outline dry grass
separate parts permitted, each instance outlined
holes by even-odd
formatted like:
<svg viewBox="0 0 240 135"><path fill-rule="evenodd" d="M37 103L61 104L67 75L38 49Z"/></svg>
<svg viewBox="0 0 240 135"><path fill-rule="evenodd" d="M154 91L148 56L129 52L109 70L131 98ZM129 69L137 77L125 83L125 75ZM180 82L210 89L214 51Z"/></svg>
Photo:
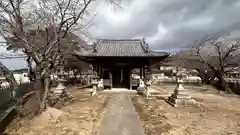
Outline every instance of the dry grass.
<svg viewBox="0 0 240 135"><path fill-rule="evenodd" d="M31 121L27 120L21 120L19 121L16 119L7 130L8 134L15 135L91 135L97 133L97 128L102 118L103 113L105 109L104 109L109 96L107 95L100 95L93 97L90 96L89 92L82 90L74 89L74 95L76 99L71 103L64 107L59 110L58 109L50 108L40 115L36 117Z"/></svg>
<svg viewBox="0 0 240 135"><path fill-rule="evenodd" d="M193 96L200 104L200 106L196 106L179 108L174 108L169 105L162 99L155 98L149 99L145 99L141 97L135 97L132 99L135 106L137 110L145 128L145 133L148 135L231 135L240 135L240 98L235 96L225 96L224 94L220 95L215 92L207 92L207 90L201 91L197 89L204 88L200 86L196 86L192 87L188 86L186 87L193 91L189 91L189 95ZM162 88L168 89L173 87L162 86ZM204 87L205 89L209 87Z"/></svg>

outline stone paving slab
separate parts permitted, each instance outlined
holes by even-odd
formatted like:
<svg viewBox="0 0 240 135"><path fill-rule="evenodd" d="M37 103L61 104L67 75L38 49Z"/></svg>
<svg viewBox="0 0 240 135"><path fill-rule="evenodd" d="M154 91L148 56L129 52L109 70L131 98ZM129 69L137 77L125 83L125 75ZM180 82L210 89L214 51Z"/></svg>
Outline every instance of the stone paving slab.
<svg viewBox="0 0 240 135"><path fill-rule="evenodd" d="M99 130L98 135L144 135L144 130L138 117L138 115L129 96L126 94L114 94L109 100L107 107L108 111L106 112L103 120L100 126Z"/></svg>

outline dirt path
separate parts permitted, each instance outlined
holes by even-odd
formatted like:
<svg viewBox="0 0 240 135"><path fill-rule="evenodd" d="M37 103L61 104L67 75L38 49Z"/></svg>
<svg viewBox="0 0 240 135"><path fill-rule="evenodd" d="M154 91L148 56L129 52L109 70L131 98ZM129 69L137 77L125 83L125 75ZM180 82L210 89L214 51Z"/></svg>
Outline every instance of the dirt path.
<svg viewBox="0 0 240 135"><path fill-rule="evenodd" d="M129 97L125 94L116 94L112 96L108 103L107 107L108 111L106 112L103 120L99 129L99 134L97 135L144 135L144 131L142 125L141 127L141 122L138 118L137 113Z"/></svg>

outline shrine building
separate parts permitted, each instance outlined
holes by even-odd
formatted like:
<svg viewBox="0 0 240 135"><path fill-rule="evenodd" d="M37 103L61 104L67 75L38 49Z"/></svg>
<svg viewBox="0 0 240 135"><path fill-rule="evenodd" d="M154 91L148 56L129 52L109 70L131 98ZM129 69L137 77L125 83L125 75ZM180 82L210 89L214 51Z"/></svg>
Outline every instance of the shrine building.
<svg viewBox="0 0 240 135"><path fill-rule="evenodd" d="M150 66L158 62L163 60L169 56L169 53L163 52L158 52L151 50L146 42L145 38L141 39L100 39L95 43L87 50L83 50L80 52L76 52L76 56L81 60L85 61L93 66L95 71L96 71L99 78L104 80L104 87L115 88L126 88L131 90L136 84L134 80L132 75L134 70L138 69L139 73L141 79L147 79L147 75L151 74Z"/></svg>

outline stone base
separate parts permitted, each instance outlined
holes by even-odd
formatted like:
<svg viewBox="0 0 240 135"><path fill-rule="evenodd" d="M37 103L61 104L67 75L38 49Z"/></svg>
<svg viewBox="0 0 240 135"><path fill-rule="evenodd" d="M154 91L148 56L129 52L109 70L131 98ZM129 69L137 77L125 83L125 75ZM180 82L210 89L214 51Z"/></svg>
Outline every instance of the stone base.
<svg viewBox="0 0 240 135"><path fill-rule="evenodd" d="M144 87L138 87L137 90L137 94L141 95L145 95L144 94L146 90L146 88Z"/></svg>
<svg viewBox="0 0 240 135"><path fill-rule="evenodd" d="M190 97L186 95L177 95L173 94L173 95L169 97L167 101L171 106L176 107L180 107L187 106L196 105L196 101Z"/></svg>
<svg viewBox="0 0 240 135"><path fill-rule="evenodd" d="M185 90L182 83L178 83L176 88L175 89L174 93L169 97L168 96L167 102L174 107L178 107L187 106L196 105L196 101L189 96L188 97L187 90Z"/></svg>
<svg viewBox="0 0 240 135"><path fill-rule="evenodd" d="M98 92L99 91L103 91L104 89L104 87L97 87Z"/></svg>
<svg viewBox="0 0 240 135"><path fill-rule="evenodd" d="M95 90L90 93L91 95L92 96L97 95L97 92Z"/></svg>
<svg viewBox="0 0 240 135"><path fill-rule="evenodd" d="M185 94L177 94L175 93L171 95L172 98L181 99L191 99L191 97Z"/></svg>
<svg viewBox="0 0 240 135"><path fill-rule="evenodd" d="M62 84L60 84L54 89L59 90L64 90L68 88Z"/></svg>
<svg viewBox="0 0 240 135"><path fill-rule="evenodd" d="M62 94L64 90L60 89L53 89L51 90L54 95L58 97L60 97Z"/></svg>

